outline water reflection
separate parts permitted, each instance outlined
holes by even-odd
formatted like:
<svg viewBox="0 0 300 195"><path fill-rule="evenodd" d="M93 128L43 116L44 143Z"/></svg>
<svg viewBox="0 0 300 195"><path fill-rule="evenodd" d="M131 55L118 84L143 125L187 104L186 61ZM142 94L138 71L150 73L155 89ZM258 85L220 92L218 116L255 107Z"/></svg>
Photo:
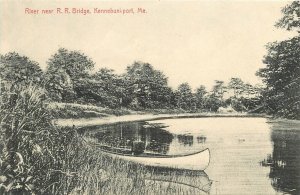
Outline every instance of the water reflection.
<svg viewBox="0 0 300 195"><path fill-rule="evenodd" d="M300 134L298 130L277 130L274 128L271 134L271 139L273 143L273 153L268 155L262 162L262 166L270 166L270 170L269 177L271 180L271 184L276 191L280 191L292 194L300 194L300 149L299 151L300 145Z"/></svg>
<svg viewBox="0 0 300 195"><path fill-rule="evenodd" d="M200 135L202 136L197 136L197 143L205 144L203 143L205 143L207 138L205 137L207 136Z"/></svg>
<svg viewBox="0 0 300 195"><path fill-rule="evenodd" d="M132 148L133 142L139 141L140 143L144 143L144 147L147 152L151 152L155 153L166 154L168 153L170 144L174 138L174 135L165 130L160 127L162 126L154 125L150 125L145 122L137 122L133 123L125 123L106 126L96 128L94 131L88 131L87 136L95 138L97 142L103 145L107 145L112 147L116 147L130 149Z"/></svg>
<svg viewBox="0 0 300 195"><path fill-rule="evenodd" d="M97 142L111 146L131 149L133 141L142 141L145 145L146 152L166 154L183 154L195 152L205 148L209 148L211 152L211 159L209 167L205 170L209 177L215 181L212 186L211 194L245 194L253 195L254 194L300 194L300 138L299 123L295 124L274 121L270 123L267 119L261 118L209 118L169 119L157 121L127 123L97 127L88 132L89 136Z"/></svg>
<svg viewBox="0 0 300 195"><path fill-rule="evenodd" d="M168 168L156 167L147 167L149 170L148 174L146 175L146 179L149 179L153 181L159 181L160 183L159 182L160 185L164 184L162 183L161 182L167 182L167 185L170 186L170 182L173 188L177 185L185 187L197 189L206 194L210 194L211 186L212 186L212 182L204 171L186 170L181 170ZM195 193L199 194L199 192L195 191Z"/></svg>
<svg viewBox="0 0 300 195"><path fill-rule="evenodd" d="M178 142L183 144L184 146L188 145L189 146L193 146L193 136L191 135L177 135Z"/></svg>
<svg viewBox="0 0 300 195"><path fill-rule="evenodd" d="M179 134L171 133L163 128L167 127L163 124L159 123L134 122L132 123L123 123L117 124L98 127L93 127L93 130L87 131L86 135L94 139L98 143L109 146L128 149L128 150L132 148L133 142L137 142L136 141L144 143L145 152L149 152L163 154L182 154L187 152L191 153L200 150L204 148L203 144L205 144L207 140L207 137L203 135Z"/></svg>

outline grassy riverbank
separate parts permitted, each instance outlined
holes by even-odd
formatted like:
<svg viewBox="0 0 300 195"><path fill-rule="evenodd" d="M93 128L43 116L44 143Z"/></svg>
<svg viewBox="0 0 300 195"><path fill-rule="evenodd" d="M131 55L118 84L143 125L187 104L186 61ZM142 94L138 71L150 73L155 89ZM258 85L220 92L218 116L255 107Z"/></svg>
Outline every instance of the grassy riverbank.
<svg viewBox="0 0 300 195"><path fill-rule="evenodd" d="M82 162L81 166L76 171L73 177L73 181L72 185L66 186L65 192L72 194L110 194L114 195L135 194L206 194L211 184L206 174L202 172L202 176L191 175L184 171L178 172L170 170L166 170L158 175L154 169L148 168L118 159L109 157L110 156L100 152L95 148L86 145L79 151L79 158L76 160ZM193 187L190 185L196 185Z"/></svg>

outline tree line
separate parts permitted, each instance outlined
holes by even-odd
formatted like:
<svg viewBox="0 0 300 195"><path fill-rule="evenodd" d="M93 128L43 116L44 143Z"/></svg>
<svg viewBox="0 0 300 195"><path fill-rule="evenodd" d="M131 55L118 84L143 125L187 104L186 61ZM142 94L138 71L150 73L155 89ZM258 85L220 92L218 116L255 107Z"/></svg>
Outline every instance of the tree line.
<svg viewBox="0 0 300 195"><path fill-rule="evenodd" d="M92 104L105 107L116 108L128 108L137 110L152 109L180 109L184 111L217 111L219 107L224 107L231 105L236 111L246 111L254 108L260 103L260 88L244 82L239 78L232 78L226 86L223 81L216 80L211 92L206 90L205 86L201 85L194 92L189 84L185 82L179 85L177 89L173 90L168 84L168 78L160 71L155 69L151 64L142 62L135 62L126 68L126 73L119 75L110 69L102 68L95 72L91 72L95 65L91 58L79 51L70 51L64 48L60 48L56 53L49 58L46 70L43 72L37 62L31 60L27 57L14 52L9 53L1 56L1 61L0 72L3 84L5 83L11 87L18 85L28 85L31 83L38 85L45 89L47 97L53 101L71 103ZM230 90L234 93L224 99L224 94Z"/></svg>

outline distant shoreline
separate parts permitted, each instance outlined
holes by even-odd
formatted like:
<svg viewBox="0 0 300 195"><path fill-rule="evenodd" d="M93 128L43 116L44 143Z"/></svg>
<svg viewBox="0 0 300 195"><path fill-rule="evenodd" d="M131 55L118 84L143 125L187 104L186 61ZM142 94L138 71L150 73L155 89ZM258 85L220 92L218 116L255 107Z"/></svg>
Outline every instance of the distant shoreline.
<svg viewBox="0 0 300 195"><path fill-rule="evenodd" d="M80 127L94 126L103 125L113 124L123 122L132 122L136 121L155 120L165 119L178 118L194 118L217 117L259 117L270 118L270 116L263 114L259 114L237 113L203 113L184 113L182 114L137 114L118 116L111 116L99 118L100 117L87 118L65 119L57 119L53 120L54 124L58 126L65 127L69 126L69 127L73 126Z"/></svg>

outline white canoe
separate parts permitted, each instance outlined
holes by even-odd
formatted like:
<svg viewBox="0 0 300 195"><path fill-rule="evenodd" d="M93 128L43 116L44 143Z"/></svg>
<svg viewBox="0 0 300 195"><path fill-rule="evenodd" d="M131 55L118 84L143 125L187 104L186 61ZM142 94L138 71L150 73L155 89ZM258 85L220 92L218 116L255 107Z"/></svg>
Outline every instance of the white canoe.
<svg viewBox="0 0 300 195"><path fill-rule="evenodd" d="M194 170L205 170L209 164L210 160L210 152L208 148L201 151L195 153L184 155L174 155L154 156L140 155L136 156L130 155L125 155L117 153L111 153L107 151L103 151L117 158L133 162L147 166L160 167L179 169Z"/></svg>

